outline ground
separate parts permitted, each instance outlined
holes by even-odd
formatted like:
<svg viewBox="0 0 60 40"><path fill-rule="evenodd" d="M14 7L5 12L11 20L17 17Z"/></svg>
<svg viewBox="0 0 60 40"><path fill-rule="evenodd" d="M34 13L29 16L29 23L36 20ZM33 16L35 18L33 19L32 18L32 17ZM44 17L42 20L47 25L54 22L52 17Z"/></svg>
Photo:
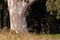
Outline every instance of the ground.
<svg viewBox="0 0 60 40"><path fill-rule="evenodd" d="M26 34L21 34L23 33L17 34L14 32L10 30L10 31L6 29L2 29L4 30L0 30L0 40L60 40L60 34L53 34L51 35L47 34L41 35L43 34L31 34L33 33L29 34L28 33Z"/></svg>

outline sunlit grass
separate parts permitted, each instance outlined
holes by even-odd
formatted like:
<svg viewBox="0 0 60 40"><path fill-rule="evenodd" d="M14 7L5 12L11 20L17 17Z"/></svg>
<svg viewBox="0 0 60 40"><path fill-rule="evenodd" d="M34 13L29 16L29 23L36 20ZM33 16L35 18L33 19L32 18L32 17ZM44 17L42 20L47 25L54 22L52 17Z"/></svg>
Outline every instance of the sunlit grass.
<svg viewBox="0 0 60 40"><path fill-rule="evenodd" d="M39 35L35 34L31 34L33 33L29 34L30 33L24 34L26 33L22 34L23 33L17 34L14 32L5 28L6 29L0 30L0 40L60 40L60 34L53 35L45 34L44 35L38 34Z"/></svg>

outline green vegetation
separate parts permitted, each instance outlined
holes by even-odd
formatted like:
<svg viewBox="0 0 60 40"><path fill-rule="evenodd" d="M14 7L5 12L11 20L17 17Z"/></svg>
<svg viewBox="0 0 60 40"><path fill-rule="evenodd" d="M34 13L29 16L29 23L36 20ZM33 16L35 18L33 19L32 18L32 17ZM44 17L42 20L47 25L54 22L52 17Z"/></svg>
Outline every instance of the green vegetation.
<svg viewBox="0 0 60 40"><path fill-rule="evenodd" d="M60 0L47 0L46 7L47 7L47 11L51 13L49 14L56 16L57 20L58 19L60 18Z"/></svg>

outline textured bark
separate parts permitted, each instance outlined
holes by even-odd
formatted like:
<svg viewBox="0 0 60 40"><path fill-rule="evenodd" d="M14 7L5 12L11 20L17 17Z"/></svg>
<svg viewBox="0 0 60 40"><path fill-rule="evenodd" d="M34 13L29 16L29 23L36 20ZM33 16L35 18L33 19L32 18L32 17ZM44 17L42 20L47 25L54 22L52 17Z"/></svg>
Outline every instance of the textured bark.
<svg viewBox="0 0 60 40"><path fill-rule="evenodd" d="M10 19L11 29L12 30L16 31L16 33L22 33L20 32L25 33L26 32L27 34L28 31L26 27L27 27L26 18L25 14L24 16L26 10L28 6L32 4L34 1L33 0L29 0L29 2L25 2L24 0L8 0L8 6L10 15Z"/></svg>

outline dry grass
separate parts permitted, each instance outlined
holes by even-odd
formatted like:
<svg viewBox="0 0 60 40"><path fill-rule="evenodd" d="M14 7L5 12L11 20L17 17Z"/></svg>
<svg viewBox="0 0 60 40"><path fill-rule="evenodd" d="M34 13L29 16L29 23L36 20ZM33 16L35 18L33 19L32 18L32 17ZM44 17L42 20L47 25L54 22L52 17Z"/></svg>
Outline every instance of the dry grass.
<svg viewBox="0 0 60 40"><path fill-rule="evenodd" d="M25 34L19 33L21 34L16 34L16 33L12 31L8 31L7 29L4 29L0 31L0 40L60 40L60 38L55 37L48 35L42 35L30 34Z"/></svg>

